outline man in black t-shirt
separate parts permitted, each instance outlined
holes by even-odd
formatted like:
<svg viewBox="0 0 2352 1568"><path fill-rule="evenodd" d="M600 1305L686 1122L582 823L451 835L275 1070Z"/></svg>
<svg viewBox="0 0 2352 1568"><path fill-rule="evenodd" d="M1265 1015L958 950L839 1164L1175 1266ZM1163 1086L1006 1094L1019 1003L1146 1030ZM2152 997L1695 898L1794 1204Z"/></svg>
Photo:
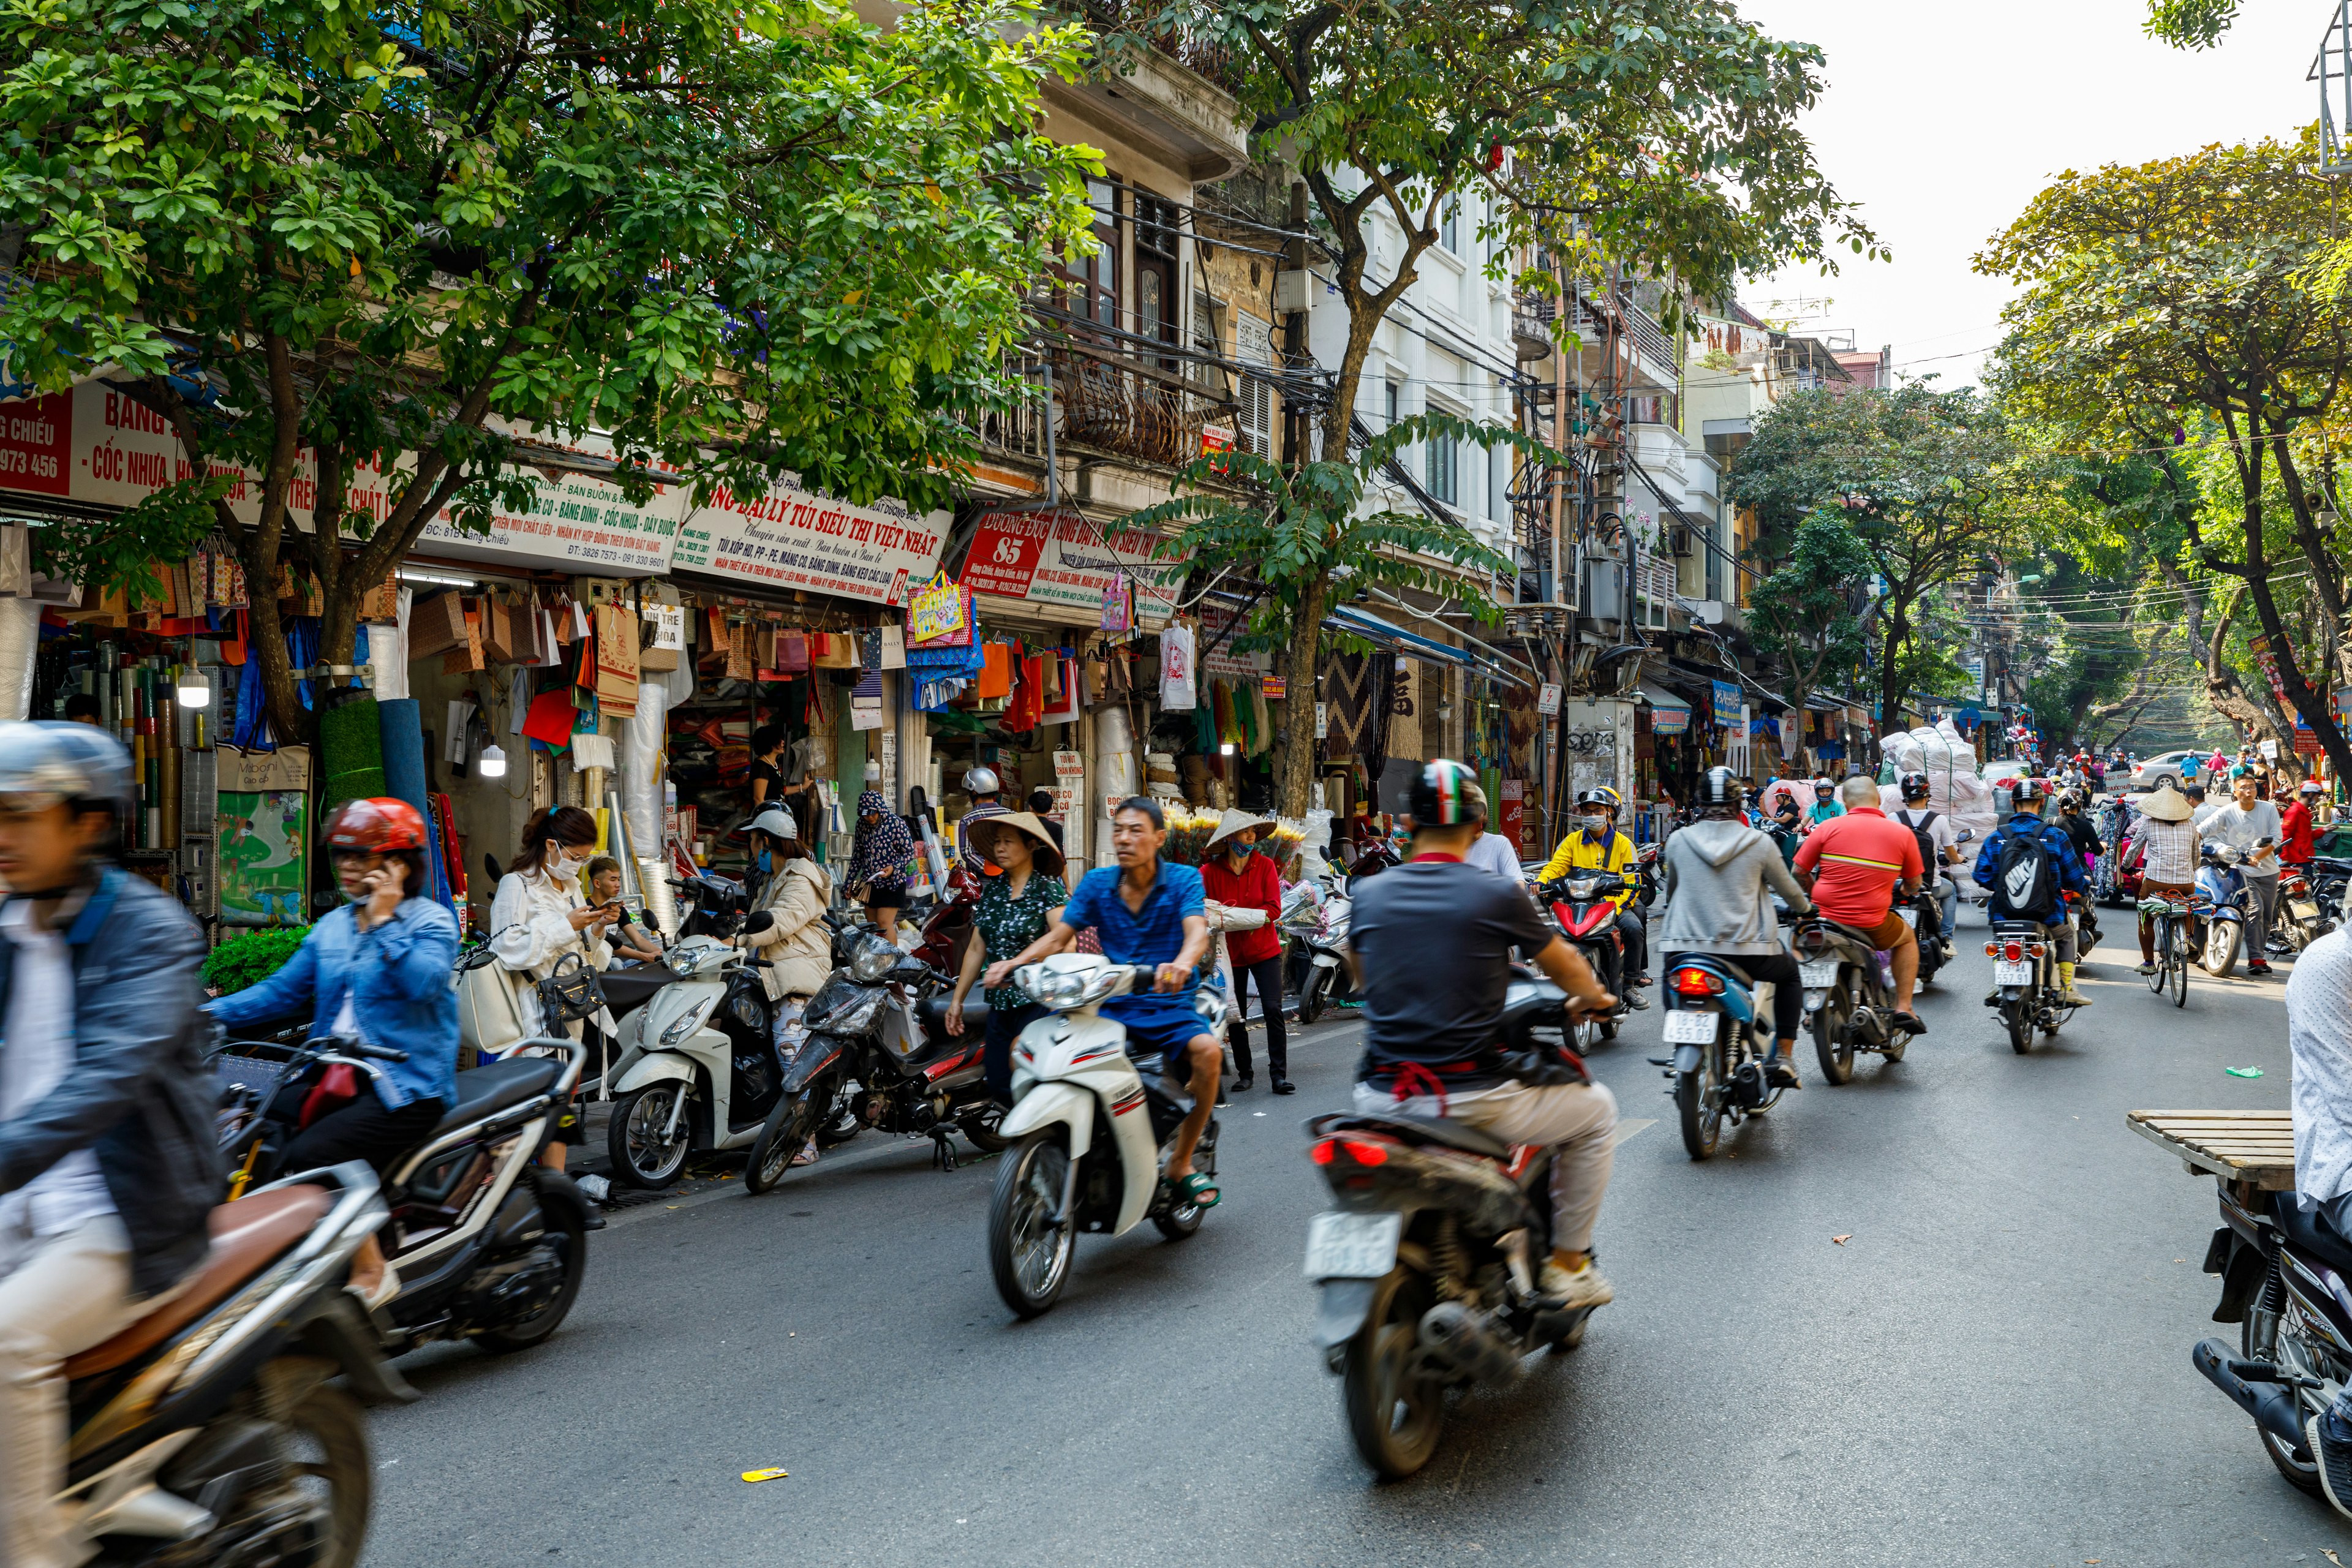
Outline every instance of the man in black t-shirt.
<svg viewBox="0 0 2352 1568"><path fill-rule="evenodd" d="M1523 889L1467 864L1464 857L1486 816L1483 792L1465 765L1443 759L1425 764L1412 795L1412 856L1407 862L1357 885L1348 937L1366 1021L1366 1050L1359 1068L1354 1104L1360 1113L1445 1116L1511 1143L1554 1147L1552 1251L1539 1280L1545 1295L1564 1307L1597 1306L1612 1299L1612 1288L1590 1261L1590 1241L1611 1170L1616 1110L1608 1089L1588 1081L1532 1088L1509 1076L1497 1047L1513 948L1568 992L1571 1015L1614 1005L1582 959L1543 921Z"/></svg>

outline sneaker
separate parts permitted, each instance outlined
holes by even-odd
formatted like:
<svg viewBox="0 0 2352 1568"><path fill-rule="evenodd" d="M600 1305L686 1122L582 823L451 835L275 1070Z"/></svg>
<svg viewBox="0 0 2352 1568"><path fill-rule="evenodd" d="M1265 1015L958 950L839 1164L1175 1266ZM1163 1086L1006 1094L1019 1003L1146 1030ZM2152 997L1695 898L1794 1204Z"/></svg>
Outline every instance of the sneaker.
<svg viewBox="0 0 2352 1568"><path fill-rule="evenodd" d="M2258 960L2249 963L2246 972L2250 976L2264 976L2273 973L2273 966L2266 962Z"/></svg>
<svg viewBox="0 0 2352 1568"><path fill-rule="evenodd" d="M2074 1008L2085 1007L2094 1004L2092 999L2081 994L2072 987L2066 987L2058 993L2056 1000L2060 1005Z"/></svg>
<svg viewBox="0 0 2352 1568"><path fill-rule="evenodd" d="M1776 1055L1769 1060L1769 1081L1773 1086L1790 1090L1801 1089L1802 1083L1793 1060L1785 1056Z"/></svg>
<svg viewBox="0 0 2352 1568"><path fill-rule="evenodd" d="M2340 1515L2352 1520L2352 1444L2332 1442L2327 1438L2328 1412L2308 1417L2305 1429L2305 1446L2314 1458L2326 1499Z"/></svg>
<svg viewBox="0 0 2352 1568"><path fill-rule="evenodd" d="M1651 1005L1650 1000L1638 991L1632 991L1625 994L1623 999L1629 1010L1647 1010Z"/></svg>
<svg viewBox="0 0 2352 1568"><path fill-rule="evenodd" d="M1538 1285L1541 1294L1554 1310L1570 1310L1606 1304L1613 1300L1613 1288L1590 1261L1580 1269L1571 1273L1548 1258L1542 1268Z"/></svg>
<svg viewBox="0 0 2352 1568"><path fill-rule="evenodd" d="M2137 966L2136 973L2142 977L2152 976L2158 973L2158 966L2152 962L2144 962Z"/></svg>

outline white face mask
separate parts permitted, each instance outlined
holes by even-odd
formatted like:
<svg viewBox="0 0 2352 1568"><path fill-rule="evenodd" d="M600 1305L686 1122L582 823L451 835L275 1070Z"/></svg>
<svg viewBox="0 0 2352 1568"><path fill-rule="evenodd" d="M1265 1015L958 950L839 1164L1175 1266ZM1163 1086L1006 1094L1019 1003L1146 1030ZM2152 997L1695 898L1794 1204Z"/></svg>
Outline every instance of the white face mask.
<svg viewBox="0 0 2352 1568"><path fill-rule="evenodd" d="M546 865L550 875L559 881L575 880L585 868L586 862L585 858L573 858L564 856L559 850L546 860Z"/></svg>

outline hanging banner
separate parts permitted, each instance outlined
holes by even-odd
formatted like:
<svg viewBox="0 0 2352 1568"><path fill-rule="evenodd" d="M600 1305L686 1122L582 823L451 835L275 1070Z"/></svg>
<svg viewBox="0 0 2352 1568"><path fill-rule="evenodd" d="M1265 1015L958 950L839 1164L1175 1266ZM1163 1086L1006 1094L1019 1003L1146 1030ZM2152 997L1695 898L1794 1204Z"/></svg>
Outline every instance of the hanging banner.
<svg viewBox="0 0 2352 1568"><path fill-rule="evenodd" d="M929 579L936 572L950 514L940 510L919 519L898 503L885 500L862 508L779 484L760 498L740 497L721 488L710 505L689 513L680 526L671 564L722 576L902 606L912 586Z"/></svg>
<svg viewBox="0 0 2352 1568"><path fill-rule="evenodd" d="M1156 533L1096 523L1072 509L995 511L982 516L965 561L962 582L976 592L1087 612L1087 624L1098 624L1104 603L1122 573L1132 584L1137 626L1154 631L1174 614L1176 586L1185 569L1183 562L1155 559L1152 552L1160 542Z"/></svg>

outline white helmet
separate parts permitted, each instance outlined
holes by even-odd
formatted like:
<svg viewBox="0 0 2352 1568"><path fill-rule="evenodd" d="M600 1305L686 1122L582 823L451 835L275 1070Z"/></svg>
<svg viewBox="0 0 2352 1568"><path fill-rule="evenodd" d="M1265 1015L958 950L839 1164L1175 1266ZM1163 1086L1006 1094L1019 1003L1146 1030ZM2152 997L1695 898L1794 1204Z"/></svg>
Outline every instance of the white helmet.
<svg viewBox="0 0 2352 1568"><path fill-rule="evenodd" d="M976 765L964 774L961 781L961 786L965 795L975 797L1000 793L1003 787L998 774L992 769L984 765Z"/></svg>
<svg viewBox="0 0 2352 1568"><path fill-rule="evenodd" d="M779 838L797 839L799 836L795 819L790 812L780 806L771 805L762 811L747 825L750 831L763 832Z"/></svg>

